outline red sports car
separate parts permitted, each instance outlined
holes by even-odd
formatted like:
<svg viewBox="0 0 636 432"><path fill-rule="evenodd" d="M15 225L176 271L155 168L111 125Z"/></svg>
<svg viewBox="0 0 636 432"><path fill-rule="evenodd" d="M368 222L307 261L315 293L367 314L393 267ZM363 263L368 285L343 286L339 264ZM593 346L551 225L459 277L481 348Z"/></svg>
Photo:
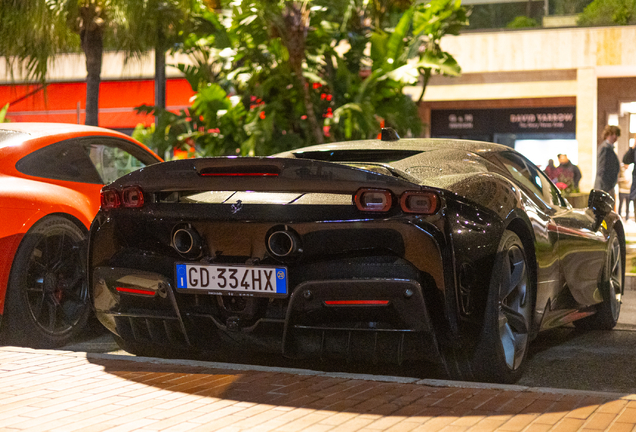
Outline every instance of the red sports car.
<svg viewBox="0 0 636 432"><path fill-rule="evenodd" d="M67 343L85 324L90 312L90 302L85 270L87 234L91 223L100 206L100 189L120 176L162 160L145 146L123 134L101 128L64 124L28 123L0 123L0 337L3 343L20 344L42 347L58 346Z"/></svg>

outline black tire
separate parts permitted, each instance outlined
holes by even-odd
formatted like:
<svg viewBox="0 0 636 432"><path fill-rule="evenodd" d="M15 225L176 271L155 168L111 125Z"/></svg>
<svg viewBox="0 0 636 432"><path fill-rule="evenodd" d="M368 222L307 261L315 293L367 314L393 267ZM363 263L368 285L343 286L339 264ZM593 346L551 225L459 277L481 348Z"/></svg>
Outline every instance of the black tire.
<svg viewBox="0 0 636 432"><path fill-rule="evenodd" d="M523 371L528 350L535 300L535 290L530 266L521 239L513 231L505 231L500 241L491 276L483 326L475 349L468 353L462 350L444 350L446 371L451 379L455 379L507 383L514 383L519 379Z"/></svg>
<svg viewBox="0 0 636 432"><path fill-rule="evenodd" d="M68 343L85 325L91 310L86 275L86 235L77 225L60 216L47 216L36 223L23 238L14 258L10 274L2 326L0 333L5 343L42 348L58 347Z"/></svg>
<svg viewBox="0 0 636 432"><path fill-rule="evenodd" d="M586 330L610 330L614 328L618 321L620 313L623 292L624 272L621 248L619 239L615 232L612 232L609 239L605 262L599 284L599 290L604 300L596 306L596 313L590 316L574 322L575 326L579 329Z"/></svg>

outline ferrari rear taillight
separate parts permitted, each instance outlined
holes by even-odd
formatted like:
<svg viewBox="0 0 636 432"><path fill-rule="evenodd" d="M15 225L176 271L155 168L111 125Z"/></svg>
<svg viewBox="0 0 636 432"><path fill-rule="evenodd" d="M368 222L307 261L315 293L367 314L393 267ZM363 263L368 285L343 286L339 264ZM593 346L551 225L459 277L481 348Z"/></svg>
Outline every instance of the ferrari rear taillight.
<svg viewBox="0 0 636 432"><path fill-rule="evenodd" d="M358 209L362 211L375 212L386 212L392 207L392 196L391 191L379 189L359 189L354 198L355 203Z"/></svg>
<svg viewBox="0 0 636 432"><path fill-rule="evenodd" d="M439 209L441 201L437 193L430 191L406 191L401 194L399 198L400 206L403 212L412 214L429 215L435 214ZM355 204L360 211L371 212L388 212L391 208L393 204L393 195L391 191L383 189L367 189L363 188L358 190L354 197Z"/></svg>
<svg viewBox="0 0 636 432"><path fill-rule="evenodd" d="M437 211L439 200L437 194L430 192L423 192L415 191L413 192L405 192L401 195L400 204L403 211L407 213L426 214L433 214Z"/></svg>
<svg viewBox="0 0 636 432"><path fill-rule="evenodd" d="M100 193L101 203L101 208L106 210L123 207L130 208L139 208L144 206L144 199L143 190L138 186L129 186L122 189L121 193L114 189L103 188Z"/></svg>
<svg viewBox="0 0 636 432"><path fill-rule="evenodd" d="M101 208L106 210L121 207L121 200L119 194L116 190L103 188L100 193Z"/></svg>
<svg viewBox="0 0 636 432"><path fill-rule="evenodd" d="M144 197L142 189L138 186L132 186L122 189L122 202L124 207L131 208L141 208L144 204Z"/></svg>

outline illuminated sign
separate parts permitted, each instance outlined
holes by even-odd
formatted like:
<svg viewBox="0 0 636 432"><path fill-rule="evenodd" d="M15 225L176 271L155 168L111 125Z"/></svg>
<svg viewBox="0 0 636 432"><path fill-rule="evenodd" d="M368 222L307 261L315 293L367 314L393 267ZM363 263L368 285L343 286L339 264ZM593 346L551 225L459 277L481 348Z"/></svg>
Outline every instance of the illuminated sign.
<svg viewBox="0 0 636 432"><path fill-rule="evenodd" d="M575 133L576 127L576 107L549 107L551 108L481 109L431 110L431 136L492 134L497 133Z"/></svg>

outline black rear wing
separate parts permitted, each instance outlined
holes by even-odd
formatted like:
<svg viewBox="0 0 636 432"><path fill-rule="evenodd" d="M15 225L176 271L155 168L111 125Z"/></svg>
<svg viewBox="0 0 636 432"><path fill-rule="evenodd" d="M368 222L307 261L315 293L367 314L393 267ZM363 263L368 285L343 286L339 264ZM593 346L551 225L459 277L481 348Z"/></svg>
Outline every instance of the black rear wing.
<svg viewBox="0 0 636 432"><path fill-rule="evenodd" d="M405 191L423 189L420 185L401 178L336 163L304 159L263 157L215 157L170 161L149 166L133 172L113 182L109 187L118 189L130 186L139 186L146 192L201 191L245 191L268 192L314 192L339 194L354 193L361 188L370 188L389 189L398 196Z"/></svg>

